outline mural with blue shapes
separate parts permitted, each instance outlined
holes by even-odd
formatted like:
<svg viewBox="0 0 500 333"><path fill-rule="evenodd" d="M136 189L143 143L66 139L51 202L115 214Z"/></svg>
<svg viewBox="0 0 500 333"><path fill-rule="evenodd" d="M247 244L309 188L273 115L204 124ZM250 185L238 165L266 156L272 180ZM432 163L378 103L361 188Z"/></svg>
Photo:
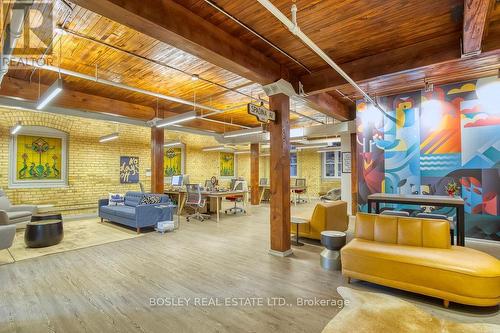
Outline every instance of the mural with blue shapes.
<svg viewBox="0 0 500 333"><path fill-rule="evenodd" d="M435 87L432 92L419 91L380 98L379 102L385 113L362 101L357 101L357 132L359 188L358 207L359 211L367 211L366 199L369 194L378 192L408 194L446 195L445 186L453 181L460 185L460 195L465 200L466 223L466 236L500 241L500 81L497 76ZM434 207L398 206L415 214L424 209L454 217L455 209Z"/></svg>

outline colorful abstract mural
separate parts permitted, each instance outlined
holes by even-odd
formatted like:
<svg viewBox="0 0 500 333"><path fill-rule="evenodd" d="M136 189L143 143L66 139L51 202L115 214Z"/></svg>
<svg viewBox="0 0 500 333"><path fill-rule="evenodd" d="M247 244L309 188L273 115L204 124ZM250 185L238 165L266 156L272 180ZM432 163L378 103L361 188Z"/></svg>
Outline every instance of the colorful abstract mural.
<svg viewBox="0 0 500 333"><path fill-rule="evenodd" d="M18 135L16 139L17 144L16 149L16 180L60 180L62 167L61 165L62 155L62 148L63 144L61 138L47 137L24 135Z"/></svg>
<svg viewBox="0 0 500 333"><path fill-rule="evenodd" d="M382 192L387 193L446 195L445 186L452 181L460 185L460 194L466 205L466 236L500 241L500 79L493 77L470 81L434 87L433 91L428 92L420 91L381 98L379 102L385 113L361 100L357 102L357 136L359 187L358 210L367 211L367 196L372 193ZM454 209L434 207L435 212L454 217ZM412 207L416 214L421 207Z"/></svg>
<svg viewBox="0 0 500 333"><path fill-rule="evenodd" d="M227 177L234 177L235 175L235 162L234 153L231 153L221 152L219 156L220 176Z"/></svg>
<svg viewBox="0 0 500 333"><path fill-rule="evenodd" d="M120 156L120 183L139 183L139 157L124 156Z"/></svg>
<svg viewBox="0 0 500 333"><path fill-rule="evenodd" d="M164 174L166 177L170 177L182 174L182 148L169 148L165 150L164 157Z"/></svg>

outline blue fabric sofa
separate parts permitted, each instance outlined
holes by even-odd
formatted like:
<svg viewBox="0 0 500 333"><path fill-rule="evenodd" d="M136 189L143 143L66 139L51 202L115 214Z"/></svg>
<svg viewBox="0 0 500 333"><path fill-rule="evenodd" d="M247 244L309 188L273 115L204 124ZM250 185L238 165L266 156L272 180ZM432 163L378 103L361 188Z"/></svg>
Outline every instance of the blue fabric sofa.
<svg viewBox="0 0 500 333"><path fill-rule="evenodd" d="M159 205L165 205L172 204L168 196L157 194L150 194L139 192L127 192L125 196L124 205L115 205L109 206L109 199L100 199L98 203L98 214L102 221L105 219L117 223L136 228L137 232L140 233L141 228L155 226L159 221L172 220L174 207L161 209L155 207ZM160 203L150 204L141 203L144 197L145 196L151 196L160 197Z"/></svg>

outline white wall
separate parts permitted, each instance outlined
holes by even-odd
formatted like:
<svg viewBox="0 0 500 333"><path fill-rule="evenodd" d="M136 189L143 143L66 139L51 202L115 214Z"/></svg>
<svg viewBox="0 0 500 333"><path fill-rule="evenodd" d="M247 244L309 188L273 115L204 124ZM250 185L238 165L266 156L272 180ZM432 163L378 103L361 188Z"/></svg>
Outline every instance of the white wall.
<svg viewBox="0 0 500 333"><path fill-rule="evenodd" d="M342 173L341 182L341 199L347 202L347 206L348 214L350 215L352 211L351 207L352 205L352 200L351 177L351 173ZM351 152L351 144L350 133L344 133L340 135L341 139L341 152Z"/></svg>

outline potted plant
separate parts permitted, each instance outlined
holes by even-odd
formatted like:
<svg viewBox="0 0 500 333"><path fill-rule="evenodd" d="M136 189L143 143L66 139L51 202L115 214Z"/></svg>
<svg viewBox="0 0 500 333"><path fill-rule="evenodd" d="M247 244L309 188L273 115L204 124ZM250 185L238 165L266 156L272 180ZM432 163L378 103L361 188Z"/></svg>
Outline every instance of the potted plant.
<svg viewBox="0 0 500 333"><path fill-rule="evenodd" d="M453 179L452 181L448 183L445 187L445 189L449 196L452 197L456 196L459 190L459 186L455 182Z"/></svg>

